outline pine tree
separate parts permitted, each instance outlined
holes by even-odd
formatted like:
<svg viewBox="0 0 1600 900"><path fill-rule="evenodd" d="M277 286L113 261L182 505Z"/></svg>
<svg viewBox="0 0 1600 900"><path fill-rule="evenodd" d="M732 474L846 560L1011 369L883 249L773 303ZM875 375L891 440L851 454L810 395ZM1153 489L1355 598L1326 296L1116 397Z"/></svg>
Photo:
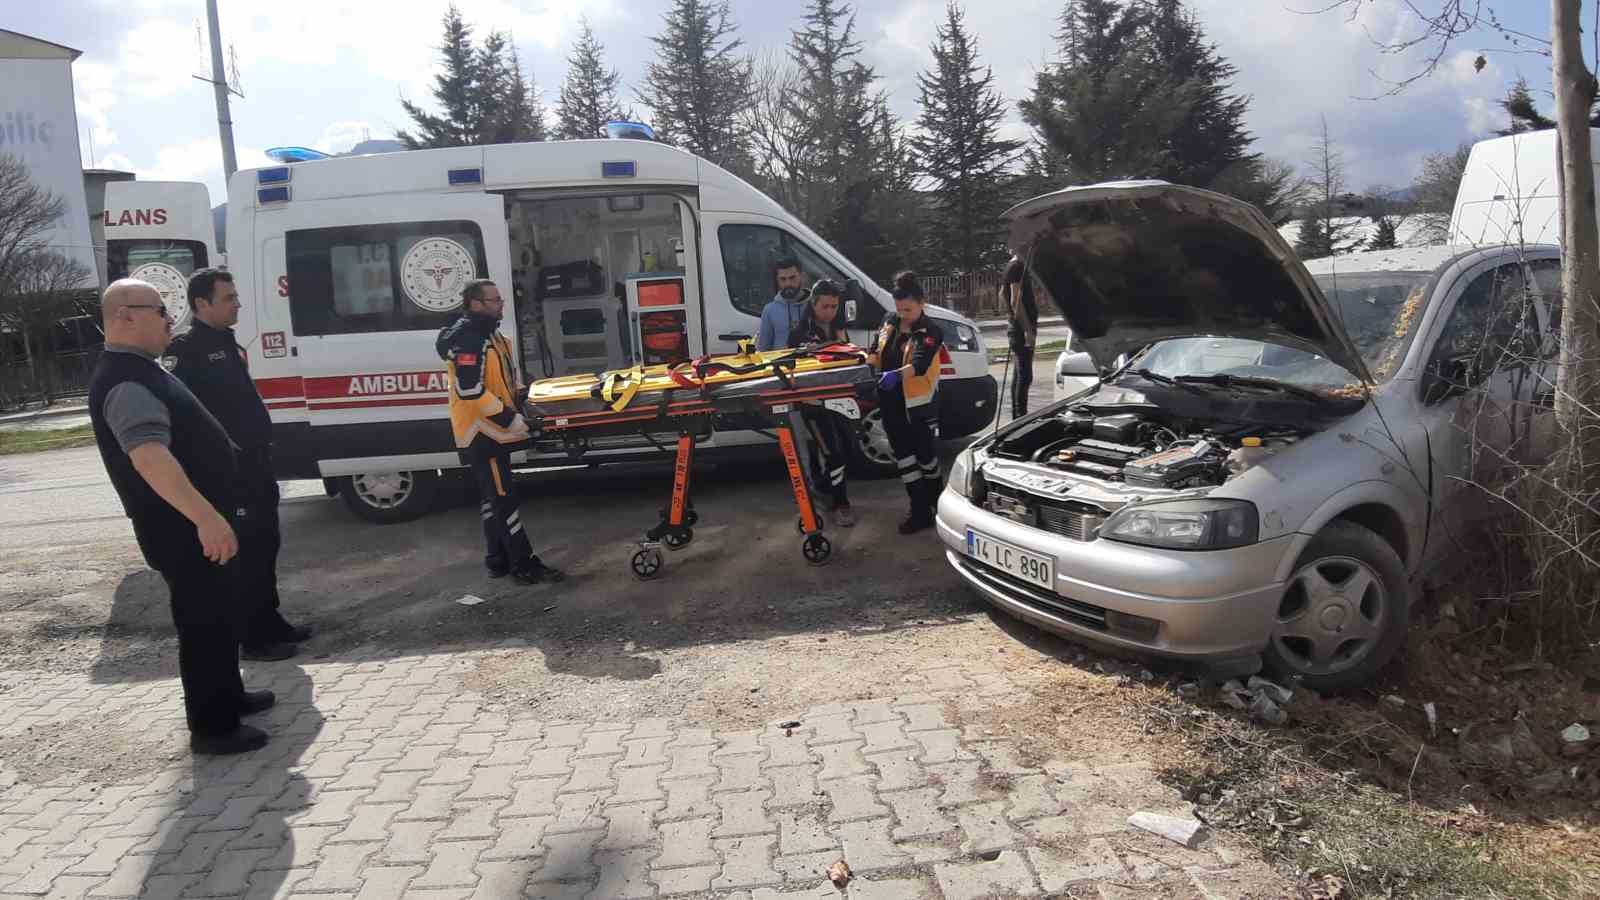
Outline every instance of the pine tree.
<svg viewBox="0 0 1600 900"><path fill-rule="evenodd" d="M878 74L859 59L861 45L854 39L854 15L848 5L831 0L812 0L801 28L793 33L788 54L797 70L794 89L786 105L796 139L793 195L801 200L796 212L833 244L875 276L893 274L882 270L904 262L888 262L891 247L902 245L887 235L900 223L887 223L884 201L902 186L909 162L906 143L882 93L872 91Z"/></svg>
<svg viewBox="0 0 1600 900"><path fill-rule="evenodd" d="M481 133L479 143L485 144L542 141L547 136L544 109L534 81L522 68L519 55L510 37L494 31L485 40L479 52L481 77L477 88Z"/></svg>
<svg viewBox="0 0 1600 900"><path fill-rule="evenodd" d="M1170 151L1157 176L1178 183L1212 188L1225 174L1246 170L1258 157L1248 151L1252 140L1244 123L1250 100L1230 93L1231 82L1238 71L1207 42L1200 24L1180 0L1151 0L1148 33L1153 63L1177 85L1181 85L1188 102L1183 119L1171 135Z"/></svg>
<svg viewBox="0 0 1600 900"><path fill-rule="evenodd" d="M1542 115L1538 110L1536 102L1525 78L1519 78L1498 105L1507 113L1510 121L1508 127L1497 131L1498 135L1505 136L1526 132L1552 129L1556 128L1556 123Z"/></svg>
<svg viewBox="0 0 1600 900"><path fill-rule="evenodd" d="M1385 250L1394 249L1398 246L1397 229L1399 222L1394 216L1378 216L1373 218L1375 229L1374 235L1368 242L1366 250Z"/></svg>
<svg viewBox="0 0 1600 900"><path fill-rule="evenodd" d="M406 100L400 102L415 124L416 134L399 131L396 136L410 149L469 145L477 138L480 119L479 102L480 61L472 46L471 30L455 5L451 3L443 19L444 39L439 48L445 70L437 75L432 93L443 113L435 115Z"/></svg>
<svg viewBox="0 0 1600 900"><path fill-rule="evenodd" d="M747 150L741 115L751 95L751 62L735 54L743 43L736 37L727 0L674 0L660 33L651 38L657 47L656 60L649 65L639 99L654 112L657 137L726 167L747 168Z"/></svg>
<svg viewBox="0 0 1600 900"><path fill-rule="evenodd" d="M931 48L934 67L918 75L922 112L919 120L920 132L912 141L920 171L931 179L938 213L929 223L928 246L941 256L942 267L968 272L999 263L1004 254L999 216L1007 202L1002 187L1006 171L1020 146L1018 142L998 139L997 131L1006 111L1004 101L995 87L991 68L979 66L976 40L966 29L962 10L953 0L947 6L946 22L937 29L937 41Z"/></svg>
<svg viewBox="0 0 1600 900"><path fill-rule="evenodd" d="M1034 128L1040 148L1037 166L1048 178L1069 183L1087 183L1117 178L1154 176L1168 165L1173 134L1187 119L1193 102L1190 87L1176 82L1155 64L1149 39L1150 9L1141 5L1120 6L1115 0L1069 0L1062 14L1058 36L1060 61L1038 73L1033 96L1018 103L1025 121Z"/></svg>
<svg viewBox="0 0 1600 900"><path fill-rule="evenodd" d="M606 69L603 49L586 18L581 21L581 31L568 62L568 73L561 87L557 111L559 140L591 139L601 137L607 122L628 118L617 101L617 90L621 76L613 69Z"/></svg>

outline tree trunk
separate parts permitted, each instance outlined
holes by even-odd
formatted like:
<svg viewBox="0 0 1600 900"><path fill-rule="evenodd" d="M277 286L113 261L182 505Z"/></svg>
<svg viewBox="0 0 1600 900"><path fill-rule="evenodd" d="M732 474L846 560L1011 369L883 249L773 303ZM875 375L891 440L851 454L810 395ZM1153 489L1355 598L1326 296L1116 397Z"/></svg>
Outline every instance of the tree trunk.
<svg viewBox="0 0 1600 900"><path fill-rule="evenodd" d="M1569 436L1585 435L1581 411L1600 407L1600 317L1596 304L1600 297L1600 231L1597 227L1589 116L1596 84L1583 59L1581 39L1581 0L1552 0L1552 56L1561 167L1563 272L1562 342L1558 380L1557 413ZM1591 451L1580 444L1572 448L1579 453L1573 474L1586 483L1592 479L1581 473L1600 462L1600 446Z"/></svg>

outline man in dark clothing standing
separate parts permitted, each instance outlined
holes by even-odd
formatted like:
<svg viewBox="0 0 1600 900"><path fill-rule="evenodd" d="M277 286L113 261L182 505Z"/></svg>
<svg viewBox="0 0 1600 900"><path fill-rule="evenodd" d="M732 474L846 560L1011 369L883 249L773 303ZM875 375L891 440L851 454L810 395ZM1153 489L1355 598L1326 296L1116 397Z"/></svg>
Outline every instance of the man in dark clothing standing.
<svg viewBox="0 0 1600 900"><path fill-rule="evenodd" d="M190 278L187 293L193 315L190 329L172 341L168 354L172 371L222 424L238 449L238 501L242 514L238 525L242 536L237 575L243 617L240 636L243 658L253 660L282 660L294 655L297 643L310 638L309 627L290 625L282 616L275 568L281 543L278 507L280 497L271 457L272 422L248 370L246 353L237 343L232 330L238 321L241 304L231 274L216 268L197 270Z"/></svg>
<svg viewBox="0 0 1600 900"><path fill-rule="evenodd" d="M110 285L103 296L105 347L90 383L89 410L99 452L147 563L162 576L169 588L171 611L178 635L180 676L192 751L202 754L232 754L258 749L268 741L265 732L240 723L240 717L271 708L275 699L271 691L245 692L238 665L237 616L232 564L239 547L232 523L236 467L233 447L225 430L192 393L155 361L171 340L171 318L155 288L144 282L125 278Z"/></svg>
<svg viewBox="0 0 1600 900"><path fill-rule="evenodd" d="M1002 293L1008 307L1008 337L1013 375L1011 391L1011 410L1013 419L1026 415L1029 396L1033 380L1034 351L1037 338L1038 314L1032 288L1032 280L1022 259L1014 254L1004 274Z"/></svg>

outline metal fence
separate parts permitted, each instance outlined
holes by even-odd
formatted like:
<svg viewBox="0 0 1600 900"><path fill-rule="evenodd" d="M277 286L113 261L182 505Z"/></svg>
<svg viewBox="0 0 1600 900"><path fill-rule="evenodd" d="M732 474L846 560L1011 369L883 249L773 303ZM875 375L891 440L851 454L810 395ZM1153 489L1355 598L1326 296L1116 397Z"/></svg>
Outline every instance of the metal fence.
<svg viewBox="0 0 1600 900"><path fill-rule="evenodd" d="M91 349L38 354L32 364L21 360L15 360L0 366L0 411L17 408L25 404L56 400L86 394L89 382L101 351L98 346Z"/></svg>
<svg viewBox="0 0 1600 900"><path fill-rule="evenodd" d="M928 276L921 280L928 301L954 310L974 320L1005 318L1010 314L998 295L1003 272L992 271L957 275Z"/></svg>

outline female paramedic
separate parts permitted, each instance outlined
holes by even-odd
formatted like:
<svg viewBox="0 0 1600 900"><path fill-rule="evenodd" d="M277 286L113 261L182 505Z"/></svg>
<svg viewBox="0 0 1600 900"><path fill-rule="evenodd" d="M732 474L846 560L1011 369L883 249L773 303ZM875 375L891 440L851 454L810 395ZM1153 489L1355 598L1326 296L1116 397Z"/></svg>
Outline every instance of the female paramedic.
<svg viewBox="0 0 1600 900"><path fill-rule="evenodd" d="M831 495L834 520L841 527L852 527L855 523L848 496L846 478L850 443L856 437L849 419L820 405L805 404L800 409L816 445L815 471L823 473ZM824 278L814 284L798 324L788 336L787 346L793 348L848 343L849 339L842 326L841 308L843 289L834 281Z"/></svg>
<svg viewBox="0 0 1600 900"><path fill-rule="evenodd" d="M910 513L898 528L901 534L911 534L933 526L940 487L940 467L934 444L933 425L937 412L938 361L943 342L942 330L924 314L924 293L914 273L902 272L895 277L894 296L896 311L887 318L873 343L871 361L882 373L877 387L882 419L910 501Z"/></svg>

